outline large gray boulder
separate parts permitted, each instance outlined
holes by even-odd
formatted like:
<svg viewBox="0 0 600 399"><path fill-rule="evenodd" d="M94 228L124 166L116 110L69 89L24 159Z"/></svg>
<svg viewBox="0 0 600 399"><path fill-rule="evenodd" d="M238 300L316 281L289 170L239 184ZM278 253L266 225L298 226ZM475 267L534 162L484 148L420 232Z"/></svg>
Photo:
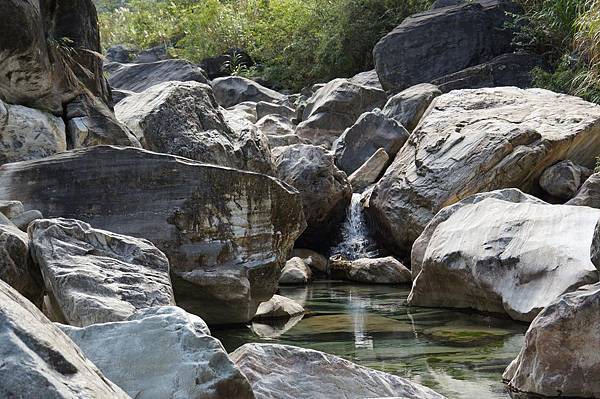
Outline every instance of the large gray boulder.
<svg viewBox="0 0 600 399"><path fill-rule="evenodd" d="M310 268L300 257L294 257L288 260L283 268L279 281L279 285L304 285L308 284L312 277L312 272Z"/></svg>
<svg viewBox="0 0 600 399"><path fill-rule="evenodd" d="M33 222L29 228L33 258L41 269L48 297L49 314L60 316L59 322L80 326L124 320L140 309L161 306L174 305L173 291L169 276L169 263L165 255L151 243L145 240L121 235L93 228L88 224L76 220L62 219L44 219Z"/></svg>
<svg viewBox="0 0 600 399"><path fill-rule="evenodd" d="M506 0L486 0L477 2L467 2L461 5L436 9L412 16L406 19L396 28L378 42L373 51L377 73L384 89L397 92L420 83L427 83L444 76L484 62L510 51L513 31L507 27L507 23L512 19L511 15L519 11L515 4Z"/></svg>
<svg viewBox="0 0 600 399"><path fill-rule="evenodd" d="M231 107L237 104L248 101L257 102L261 101L272 102L279 102L284 99L284 95L273 90L267 88L249 79L238 76L228 76L219 78L213 80L212 84L217 102L222 106L226 108Z"/></svg>
<svg viewBox="0 0 600 399"><path fill-rule="evenodd" d="M84 399L88 398L109 399L125 399L130 397L105 377L83 354L81 350L57 327L46 318L37 308L4 282L0 280L0 355L2 362L0 369L0 397L11 398Z"/></svg>
<svg viewBox="0 0 600 399"><path fill-rule="evenodd" d="M409 134L406 129L395 120L384 115L381 110L377 109L360 116L354 125L349 128L334 142L332 150L335 155L335 160L336 166L345 172L350 175L360 167L380 149L383 148L392 159L408 140Z"/></svg>
<svg viewBox="0 0 600 399"><path fill-rule="evenodd" d="M373 191L368 210L390 248L403 253L407 252L428 223L439 210L473 194L508 187L515 187L531 193L539 190L537 185L539 177L546 168L562 160L568 159L581 166L592 167L600 150L600 106L576 98L539 89L522 89L507 87L471 90L458 90L437 97L420 123Z"/></svg>
<svg viewBox="0 0 600 399"><path fill-rule="evenodd" d="M348 79L350 82L356 84L364 86L372 87L378 89L383 89L378 77L376 70L371 70L359 73Z"/></svg>
<svg viewBox="0 0 600 399"><path fill-rule="evenodd" d="M183 82L192 81L207 84L209 83L205 75L203 70L199 67L185 60L179 59L169 59L155 62L136 64L123 64L113 63L105 66L105 70L109 76L108 80L112 88L123 90L127 90L139 93L155 85L166 82L173 81Z"/></svg>
<svg viewBox="0 0 600 399"><path fill-rule="evenodd" d="M567 205L586 206L600 209L600 173L594 173L584 182L576 196L570 200L566 203Z"/></svg>
<svg viewBox="0 0 600 399"><path fill-rule="evenodd" d="M383 90L354 83L346 79L335 79L317 90L307 102L303 112L303 122L299 124L296 130L296 134L316 145L324 145L330 148L333 143L346 129L354 124L361 114L382 107L388 98Z"/></svg>
<svg viewBox="0 0 600 399"><path fill-rule="evenodd" d="M326 246L331 237L331 233L344 218L347 205L349 204L352 194L352 188L348 182L346 174L338 169L334 163L333 156L320 147L303 144L275 148L272 152L277 176L284 181L299 191L308 227L299 241L299 245L311 248L318 248Z"/></svg>
<svg viewBox="0 0 600 399"><path fill-rule="evenodd" d="M261 303L258 309L254 320L287 319L301 315L305 312L304 307L292 299L279 295L274 295L269 301Z"/></svg>
<svg viewBox="0 0 600 399"><path fill-rule="evenodd" d="M353 260L347 260L340 257L333 257L330 261L330 271L333 277L361 283L374 284L400 284L412 282L411 271L407 268L399 261L393 257L375 258L364 258Z"/></svg>
<svg viewBox="0 0 600 399"><path fill-rule="evenodd" d="M541 175L539 181L540 187L550 196L560 200L566 201L572 199L576 195L583 184L593 173L590 169L577 165L572 162L567 160L558 163L547 168Z"/></svg>
<svg viewBox="0 0 600 399"><path fill-rule="evenodd" d="M535 318L525 336L525 343L517 358L511 363L504 373L503 378L512 391L538 396L551 397L570 397L593 398L600 396L600 381L597 377L600 372L600 360L598 356L600 323L600 283L583 287L576 291L567 294L553 301Z"/></svg>
<svg viewBox="0 0 600 399"><path fill-rule="evenodd" d="M59 325L62 330L79 346L87 358L91 360L102 372L105 376L124 390L133 398L144 399L179 398L220 399L255 399L248 381L229 358L220 342L212 336L203 320L177 307L170 306L145 309L139 311L124 321L94 325L83 328Z"/></svg>
<svg viewBox="0 0 600 399"><path fill-rule="evenodd" d="M46 112L18 105L7 104L0 100L0 165L6 163L44 158L63 151L67 150L65 125L62 119Z"/></svg>
<svg viewBox="0 0 600 399"><path fill-rule="evenodd" d="M411 263L414 282L407 303L416 306L466 308L505 314L516 320L530 321L546 306L556 298L581 286L598 282L598 271L590 259L590 249L596 225L600 217L600 210L590 208L548 204L514 189L508 189L473 196L440 211L427 227L424 233L414 244Z"/></svg>
<svg viewBox="0 0 600 399"><path fill-rule="evenodd" d="M384 115L395 120L409 132L412 132L416 127L432 101L437 97L442 94L437 86L428 83L424 83L410 87L391 97L382 109Z"/></svg>
<svg viewBox="0 0 600 399"><path fill-rule="evenodd" d="M357 365L339 357L314 350L285 345L271 344L245 344L232 353L231 357L234 362L249 379L257 399L269 398L288 399L332 399L390 397L400 397L408 399L442 399L443 397L430 389L397 376Z"/></svg>
<svg viewBox="0 0 600 399"><path fill-rule="evenodd" d="M275 293L280 271L296 239L305 227L301 201L297 192L279 180L263 175L208 165L169 155L153 153L139 149L98 146L86 149L71 151L44 161L7 164L0 169L0 199L20 199L27 209L40 209L46 217L64 217L82 220L97 228L149 240L165 253L170 260L172 281L178 306L199 315L209 324L246 322L252 318L259 304L269 299Z"/></svg>
<svg viewBox="0 0 600 399"><path fill-rule="evenodd" d="M252 138L252 132L245 134L241 129L233 131L227 123L215 99L210 86L196 82L166 82L154 86L140 93L129 96L120 102L115 108L117 118L126 124L134 133L147 150L181 156L206 163L260 172L272 172L269 148L266 138L261 142L257 132ZM246 150L253 144L258 150L253 153ZM258 168L253 168L254 164L258 164Z"/></svg>

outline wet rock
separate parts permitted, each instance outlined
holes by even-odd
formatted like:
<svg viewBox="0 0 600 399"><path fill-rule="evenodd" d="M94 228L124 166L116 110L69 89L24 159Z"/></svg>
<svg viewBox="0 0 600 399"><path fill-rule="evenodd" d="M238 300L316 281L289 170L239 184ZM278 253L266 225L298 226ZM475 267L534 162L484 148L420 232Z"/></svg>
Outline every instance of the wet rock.
<svg viewBox="0 0 600 399"><path fill-rule="evenodd" d="M0 165L6 163L44 158L63 151L67 150L65 127L63 120L43 111L22 106L6 104L0 100Z"/></svg>
<svg viewBox="0 0 600 399"><path fill-rule="evenodd" d="M383 90L352 83L346 79L335 79L317 90L307 102L303 112L302 122L297 127L296 134L316 145L322 145L330 147L333 143L346 129L354 124L360 115L384 105L387 97Z"/></svg>
<svg viewBox="0 0 600 399"><path fill-rule="evenodd" d="M261 303L253 320L277 319L284 318L289 319L289 318L303 314L305 311L303 307L292 299L279 295L274 295L269 301Z"/></svg>
<svg viewBox="0 0 600 399"><path fill-rule="evenodd" d="M385 170L389 162L390 157L384 149L380 148L361 166L349 176L348 180L352 187L354 192L362 192L369 186L376 183Z"/></svg>
<svg viewBox="0 0 600 399"><path fill-rule="evenodd" d="M352 194L352 189L344 172L340 171L334 164L333 157L320 147L301 144L273 149L273 159L278 177L297 189L300 193L308 227L297 245L318 248L326 245L331 237L331 233L343 219Z"/></svg>
<svg viewBox="0 0 600 399"><path fill-rule="evenodd" d="M41 269L51 306L50 313L62 316L58 321L77 326L83 326L127 319L137 310L157 306L174 305L173 292L169 276L169 263L165 255L148 241L95 229L86 223L71 219L45 219L34 222L29 229L33 258Z"/></svg>
<svg viewBox="0 0 600 399"><path fill-rule="evenodd" d="M367 258L352 260L346 260L339 256L336 256L330 259L330 268L332 275L336 278L362 283L375 284L397 284L410 283L412 280L411 271L404 266L401 262L392 257L378 258Z"/></svg>
<svg viewBox="0 0 600 399"><path fill-rule="evenodd" d="M194 398L229 399L233 398L246 399L254 398L250 384L229 358L220 342L211 336L208 328L203 320L176 307L169 306L145 309L137 312L124 321L94 325L83 328L59 326L81 349L84 353L104 374L108 378L124 390L133 398L173 398L177 397Z"/></svg>
<svg viewBox="0 0 600 399"><path fill-rule="evenodd" d="M327 273L328 269L328 259L321 254L309 249L295 248L292 252L292 257L297 257L302 259L304 263L310 267L312 271L323 273Z"/></svg>
<svg viewBox="0 0 600 399"><path fill-rule="evenodd" d="M270 344L245 344L231 354L232 359L250 381L257 399L277 397L283 399L339 399L351 397L400 397L409 399L444 398L428 388L400 377L363 367L336 356L313 350L284 345Z"/></svg>
<svg viewBox="0 0 600 399"><path fill-rule="evenodd" d="M437 86L427 83L423 83L408 88L390 98L383 108L382 112L386 116L393 119L405 128L408 132L412 132L416 127L432 101L442 93Z"/></svg>
<svg viewBox="0 0 600 399"><path fill-rule="evenodd" d="M576 196L572 199L567 202L566 205L582 206L586 206L600 209L600 174L596 173L588 178L582 186Z"/></svg>
<svg viewBox="0 0 600 399"><path fill-rule="evenodd" d="M283 100L284 96L282 94L267 88L249 79L237 76L229 76L216 79L212 81L212 86L218 103L223 107L227 108L246 101L259 102L259 101L276 102Z"/></svg>
<svg viewBox="0 0 600 399"><path fill-rule="evenodd" d="M15 224L16 227L23 231L27 231L28 226L34 221L43 218L43 214L37 210L30 210L22 213L12 218L11 222Z"/></svg>
<svg viewBox="0 0 600 399"><path fill-rule="evenodd" d="M558 199L566 201L572 199L577 193L582 185L593 173L590 169L577 165L570 161L566 160L558 163L547 168L540 177L539 182L540 187L548 194Z"/></svg>
<svg viewBox="0 0 600 399"><path fill-rule="evenodd" d="M292 119L295 115L295 110L285 105L271 103L263 101L261 101L256 104L256 108L257 118L259 120L268 115L276 115L281 116L288 119Z"/></svg>
<svg viewBox="0 0 600 399"><path fill-rule="evenodd" d="M362 114L353 126L346 130L333 144L333 151L335 155L335 162L338 167L349 175L353 173L375 154L381 147L393 158L406 142L409 136L409 134L403 126L393 119L387 117L379 110Z"/></svg>
<svg viewBox="0 0 600 399"><path fill-rule="evenodd" d="M112 88L132 91L138 93L158 84L173 81L183 82L194 81L205 84L209 83L202 69L186 60L176 59L171 59L167 60L138 64L111 64L104 67L109 75L108 80Z"/></svg>
<svg viewBox="0 0 600 399"><path fill-rule="evenodd" d="M556 298L581 286L599 281L598 272L590 260L590 249L600 211L592 208L548 204L513 188L473 196L440 211L413 246L411 267L415 281L407 302L414 306L468 308L487 312L504 313L515 320L530 321L546 306Z"/></svg>
<svg viewBox="0 0 600 399"><path fill-rule="evenodd" d="M377 74L376 70L372 70L359 73L348 79L350 82L356 84L374 88L383 90L381 83Z"/></svg>
<svg viewBox="0 0 600 399"><path fill-rule="evenodd" d="M0 397L9 398L32 398L65 399L70 398L126 399L130 397L105 377L69 338L48 320L37 308L4 282L0 281L0 356L2 363L0 370Z"/></svg>
<svg viewBox="0 0 600 399"><path fill-rule="evenodd" d="M198 314L209 324L246 322L252 318L259 304L271 298L276 290L280 271L294 243L305 227L301 201L296 191L276 179L267 176L208 165L169 155L153 153L139 149L99 146L86 149L71 151L44 161L7 164L0 171L0 199L20 199L26 208L40 209L46 217L78 218L97 228L149 240L165 253L170 260L172 281L178 305L192 313Z"/></svg>
<svg viewBox="0 0 600 399"><path fill-rule="evenodd" d="M524 346L518 356L509 366L504 373L503 378L514 391L551 397L600 397L600 382L597 377L600 372L600 361L598 357L600 322L600 283L583 287L576 291L566 294L550 303L533 321L526 334Z"/></svg>
<svg viewBox="0 0 600 399"><path fill-rule="evenodd" d="M294 257L287 261L281 273L279 280L279 285L305 285L310 281L312 277L312 273L310 268L306 265L302 259L297 257Z"/></svg>
<svg viewBox="0 0 600 399"><path fill-rule="evenodd" d="M368 210L389 248L399 253L406 253L431 219L441 209L473 194L508 187L515 187L527 192L536 192L539 177L546 168L563 159L568 159L579 165L590 167L595 164L595 158L600 151L600 107L577 98L538 89L505 88L498 88L454 91L437 97L427 113L373 191Z"/></svg>

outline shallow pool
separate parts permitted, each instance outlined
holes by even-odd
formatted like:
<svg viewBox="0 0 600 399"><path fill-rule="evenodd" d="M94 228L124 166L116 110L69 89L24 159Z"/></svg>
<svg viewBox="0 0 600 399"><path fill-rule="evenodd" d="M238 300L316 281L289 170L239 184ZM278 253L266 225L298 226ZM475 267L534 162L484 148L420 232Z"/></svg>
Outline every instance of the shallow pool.
<svg viewBox="0 0 600 399"><path fill-rule="evenodd" d="M280 293L303 304L308 312L304 317L275 325L254 323L250 325L224 329L213 329L213 334L222 341L227 350L232 351L247 342L275 342L315 349L341 356L363 365L405 377L430 387L450 398L509 398L501 381L501 374L520 349L527 326L508 320L480 314L442 309L408 308L404 303L411 287L369 286L330 282L317 282L307 287L299 288L282 288Z"/></svg>

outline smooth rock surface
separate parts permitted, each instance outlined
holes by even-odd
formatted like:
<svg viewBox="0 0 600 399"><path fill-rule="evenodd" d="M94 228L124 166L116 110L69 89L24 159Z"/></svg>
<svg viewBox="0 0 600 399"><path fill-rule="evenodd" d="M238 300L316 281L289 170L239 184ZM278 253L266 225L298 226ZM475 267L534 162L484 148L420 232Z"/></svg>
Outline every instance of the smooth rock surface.
<svg viewBox="0 0 600 399"><path fill-rule="evenodd" d="M285 105L281 104L276 104L268 102L263 101L259 101L256 105L257 120L259 120L268 115L276 115L284 117L288 119L292 119L295 115L295 110Z"/></svg>
<svg viewBox="0 0 600 399"><path fill-rule="evenodd" d="M230 355L232 359L250 381L257 399L266 398L291 399L330 399L400 397L408 399L440 399L444 397L429 389L400 377L363 367L336 356L313 350L284 345L270 344L245 344Z"/></svg>
<svg viewBox="0 0 600 399"><path fill-rule="evenodd" d="M423 83L408 88L390 98L382 109L384 115L395 120L409 132L412 132L416 127L432 101L442 93L437 86L427 83Z"/></svg>
<svg viewBox="0 0 600 399"><path fill-rule="evenodd" d="M50 299L50 314L60 315L61 319L57 321L76 326L87 326L93 324L124 320L140 309L158 306L174 305L173 292L169 276L169 263L165 255L150 242L93 228L86 223L71 219L42 219L34 222L29 229L33 258L40 268L43 276L47 294Z"/></svg>
<svg viewBox="0 0 600 399"><path fill-rule="evenodd" d="M22 213L12 218L11 222L15 224L15 226L21 230L26 232L28 227L30 223L36 220L43 218L43 214L37 210L30 210Z"/></svg>
<svg viewBox="0 0 600 399"><path fill-rule="evenodd" d="M305 285L310 281L312 277L312 273L310 267L307 266L302 259L297 257L294 257L287 261L281 273L279 280L279 285Z"/></svg>
<svg viewBox="0 0 600 399"><path fill-rule="evenodd" d="M259 102L259 101L276 102L283 100L284 96L282 94L267 88L249 79L237 76L226 76L228 77L217 78L212 81L212 85L217 102L222 106L227 108L246 101Z"/></svg>
<svg viewBox="0 0 600 399"><path fill-rule="evenodd" d="M257 102L247 101L235 105L231 107L227 108L227 110L236 113L240 116L245 118L252 123L256 123L258 119L257 116Z"/></svg>
<svg viewBox="0 0 600 399"><path fill-rule="evenodd" d="M472 196L439 212L413 247L411 266L414 280L408 303L414 306L466 308L506 314L515 320L530 321L547 305L561 295L584 285L598 282L599 274L589 257L596 224L600 217L600 210L590 208L547 204L513 188Z"/></svg>
<svg viewBox="0 0 600 399"><path fill-rule="evenodd" d="M380 148L361 166L349 176L348 180L351 185L354 192L361 192L369 186L377 182L379 178L383 173L389 162L390 158L386 151L382 148Z"/></svg>
<svg viewBox="0 0 600 399"><path fill-rule="evenodd" d="M277 319L286 318L286 319L303 314L305 311L301 305L292 299L279 295L274 295L269 301L261 303L253 320Z"/></svg>
<svg viewBox="0 0 600 399"><path fill-rule="evenodd" d="M381 83L379 80L376 70L373 70L362 72L355 75L349 79L350 82L356 84L383 90Z"/></svg>
<svg viewBox="0 0 600 399"><path fill-rule="evenodd" d="M313 272L316 271L322 273L327 273L328 267L328 259L321 254L309 249L299 248L295 248L292 252L292 257L298 257L302 259L304 263L310 267Z"/></svg>
<svg viewBox="0 0 600 399"><path fill-rule="evenodd" d="M406 253L431 219L441 209L473 194L508 187L515 187L527 192L536 192L539 177L546 168L565 158L585 167L592 167L600 150L600 106L576 98L539 89L521 89L506 87L474 90L459 90L437 97L427 113L373 191L368 210L389 248L400 253Z"/></svg>
<svg viewBox="0 0 600 399"><path fill-rule="evenodd" d="M539 182L540 187L548 194L555 198L566 201L572 199L576 195L583 184L593 173L590 169L577 165L572 162L568 161L563 161L551 166L544 171L540 177Z"/></svg>
<svg viewBox="0 0 600 399"><path fill-rule="evenodd" d="M374 284L397 284L410 283L412 280L411 271L404 266L401 262L392 257L378 258L365 258L348 261L339 257L330 258L330 269L333 277L361 283Z"/></svg>
<svg viewBox="0 0 600 399"><path fill-rule="evenodd" d="M600 173L594 173L584 183L575 197L566 203L568 205L582 206L586 206L600 209Z"/></svg>
<svg viewBox="0 0 600 399"><path fill-rule="evenodd" d="M60 216L80 219L98 228L149 240L165 253L170 260L172 280L178 306L197 314L210 324L245 322L252 318L259 304L271 298L276 289L280 271L294 243L305 227L301 201L297 192L277 179L262 175L202 164L183 158L136 149L99 146L87 149L71 151L44 161L7 164L0 169L0 199L10 200L19 198L27 208L40 209L46 217Z"/></svg>
<svg viewBox="0 0 600 399"><path fill-rule="evenodd" d="M180 398L215 399L253 399L254 395L248 381L231 361L220 342L211 336L208 328L203 320L176 307L156 307L138 311L125 321L93 325L83 328L59 325L62 330L79 346L84 353L104 374L108 378L128 393L132 398L145 399Z"/></svg>

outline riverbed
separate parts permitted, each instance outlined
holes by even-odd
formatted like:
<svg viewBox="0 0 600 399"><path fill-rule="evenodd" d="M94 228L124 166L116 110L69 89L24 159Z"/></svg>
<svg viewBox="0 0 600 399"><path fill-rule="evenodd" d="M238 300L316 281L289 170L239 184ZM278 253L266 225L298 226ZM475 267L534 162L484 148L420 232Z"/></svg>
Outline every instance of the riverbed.
<svg viewBox="0 0 600 399"><path fill-rule="evenodd" d="M321 281L302 288L281 288L280 293L301 303L308 311L305 316L275 325L258 323L222 329L213 329L213 335L220 339L229 353L247 342L265 342L295 345L335 354L365 366L402 376L432 388L450 398L469 399L477 398L504 399L509 397L501 381L502 372L520 350L527 326L509 320L481 314L443 309L411 308L404 305L411 286L387 286L357 285L339 282Z"/></svg>

